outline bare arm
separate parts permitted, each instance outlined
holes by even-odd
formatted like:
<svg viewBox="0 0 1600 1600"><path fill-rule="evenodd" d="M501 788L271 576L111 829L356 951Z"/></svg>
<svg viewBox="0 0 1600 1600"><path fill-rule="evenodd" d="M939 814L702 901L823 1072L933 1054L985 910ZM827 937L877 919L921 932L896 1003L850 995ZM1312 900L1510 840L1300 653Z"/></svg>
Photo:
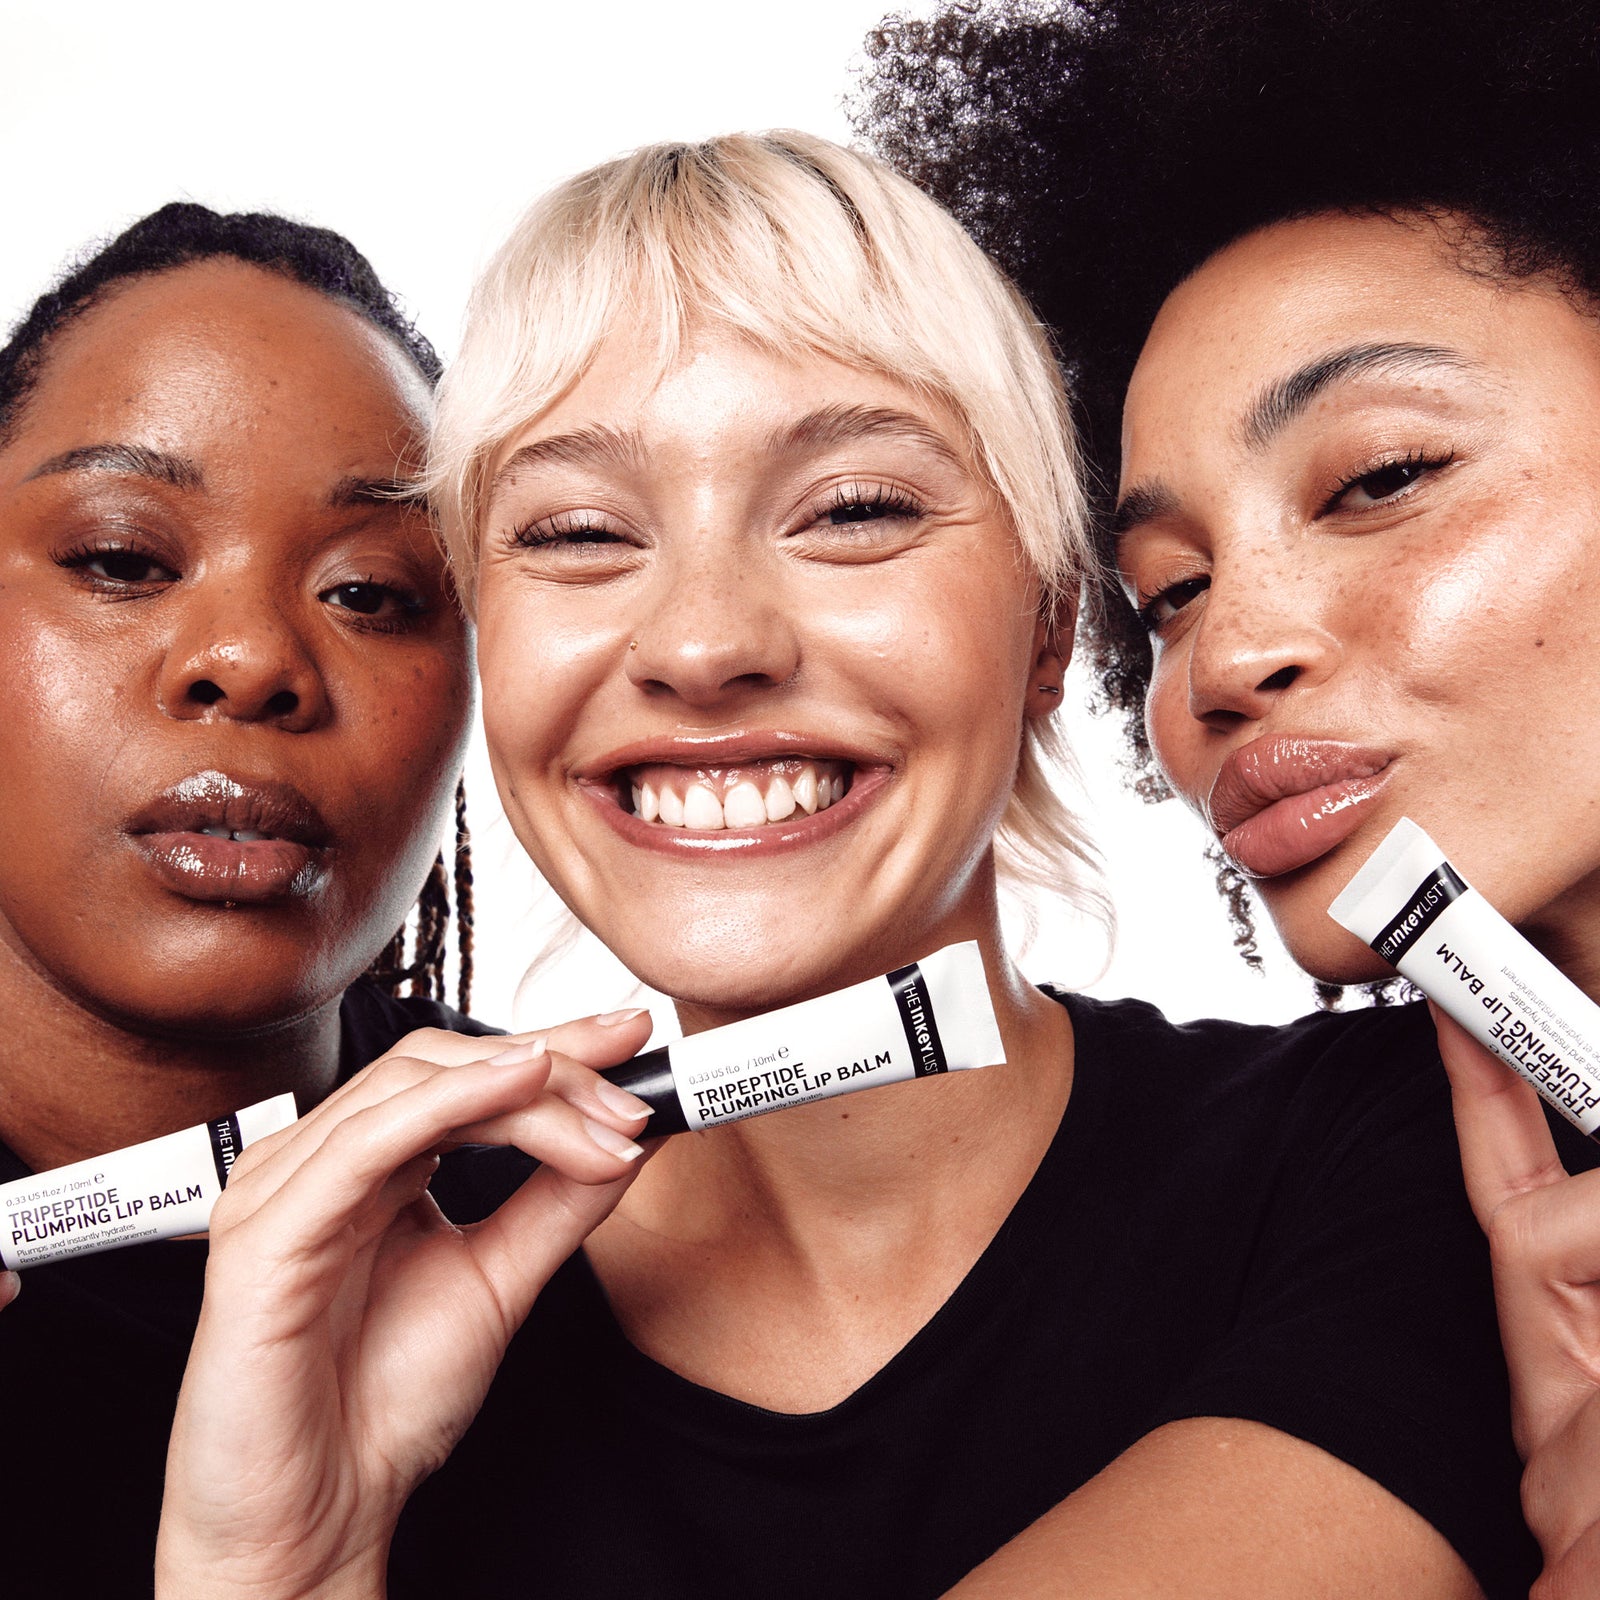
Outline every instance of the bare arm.
<svg viewBox="0 0 1600 1600"><path fill-rule="evenodd" d="M1416 1512L1360 1472L1311 1444L1260 1424L1220 1417L1170 1422L1145 1437L1079 1490L1015 1538L950 1591L951 1600L1044 1600L1055 1596L1102 1600L1230 1600L1290 1596L1298 1600L1393 1600L1482 1600L1480 1588L1450 1544Z"/></svg>

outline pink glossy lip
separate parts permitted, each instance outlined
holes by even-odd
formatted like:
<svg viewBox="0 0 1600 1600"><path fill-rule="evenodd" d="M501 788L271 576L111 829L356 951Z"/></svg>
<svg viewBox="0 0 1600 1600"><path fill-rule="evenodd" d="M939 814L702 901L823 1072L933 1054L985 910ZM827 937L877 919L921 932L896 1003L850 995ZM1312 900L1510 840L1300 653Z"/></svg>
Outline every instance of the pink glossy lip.
<svg viewBox="0 0 1600 1600"><path fill-rule="evenodd" d="M880 759L841 746L836 740L795 732L765 731L709 735L691 735L643 740L611 752L573 772L580 792L594 805L609 826L628 843L679 860L734 856L748 860L820 843L847 828L875 803L889 783L893 769ZM645 822L622 804L623 779L630 769L658 765L674 765L693 770L725 768L763 760L792 760L797 758L846 763L854 769L848 792L826 810L752 828L702 831Z"/></svg>
<svg viewBox="0 0 1600 1600"><path fill-rule="evenodd" d="M1308 865L1347 840L1364 821L1368 806L1387 781L1394 758L1387 752L1337 741L1271 736L1256 739L1234 751L1222 764L1206 804L1207 815L1226 852L1250 878L1272 878Z"/></svg>
<svg viewBox="0 0 1600 1600"><path fill-rule="evenodd" d="M165 887L188 900L221 903L260 903L309 895L324 874L332 833L310 800L290 784L239 779L213 769L190 775L166 788L125 822L122 829ZM205 829L264 835L257 839L221 838Z"/></svg>

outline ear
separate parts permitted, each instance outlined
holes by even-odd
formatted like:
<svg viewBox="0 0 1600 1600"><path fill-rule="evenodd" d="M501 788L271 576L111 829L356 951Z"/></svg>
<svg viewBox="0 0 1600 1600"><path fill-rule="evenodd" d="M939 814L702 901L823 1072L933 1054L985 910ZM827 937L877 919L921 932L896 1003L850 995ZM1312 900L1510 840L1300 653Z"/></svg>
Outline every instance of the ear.
<svg viewBox="0 0 1600 1600"><path fill-rule="evenodd" d="M1076 599L1054 619L1041 618L1035 627L1033 662L1028 681L1024 712L1027 717L1044 717L1053 714L1061 704L1064 679L1074 640L1077 611Z"/></svg>

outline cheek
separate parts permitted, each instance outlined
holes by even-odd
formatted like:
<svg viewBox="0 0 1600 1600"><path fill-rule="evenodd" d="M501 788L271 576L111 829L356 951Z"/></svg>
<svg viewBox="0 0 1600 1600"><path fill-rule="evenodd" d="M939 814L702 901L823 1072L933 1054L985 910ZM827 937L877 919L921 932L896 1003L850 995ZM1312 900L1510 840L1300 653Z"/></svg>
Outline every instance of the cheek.
<svg viewBox="0 0 1600 1600"><path fill-rule="evenodd" d="M1202 727L1190 713L1184 652L1170 649L1157 655L1146 694L1144 720L1147 737L1159 768L1172 790L1185 802L1198 809L1201 802L1202 774L1200 764L1204 754L1201 744Z"/></svg>

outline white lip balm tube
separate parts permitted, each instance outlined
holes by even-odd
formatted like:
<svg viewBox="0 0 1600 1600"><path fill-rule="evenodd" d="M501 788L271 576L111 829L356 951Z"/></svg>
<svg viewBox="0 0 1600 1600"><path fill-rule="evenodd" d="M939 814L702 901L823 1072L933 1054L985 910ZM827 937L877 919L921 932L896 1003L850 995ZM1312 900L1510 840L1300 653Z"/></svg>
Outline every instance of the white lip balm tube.
<svg viewBox="0 0 1600 1600"><path fill-rule="evenodd" d="M255 1140L288 1127L297 1117L294 1095L286 1093L212 1121L119 1150L0 1185L0 1266L14 1270L128 1245L207 1231L212 1208L239 1153Z"/></svg>
<svg viewBox="0 0 1600 1600"><path fill-rule="evenodd" d="M655 1113L645 1131L650 1136L701 1130L797 1104L934 1074L1004 1064L1004 1052L978 945L971 941L948 946L906 967L848 988L713 1029L652 1050L600 1074L649 1102Z"/></svg>
<svg viewBox="0 0 1600 1600"><path fill-rule="evenodd" d="M1429 836L1410 819L1401 819L1330 907L1330 915L1372 948L1492 1052L1526 1078L1551 1105L1592 1138L1600 1124L1600 1008L1461 878Z"/></svg>

